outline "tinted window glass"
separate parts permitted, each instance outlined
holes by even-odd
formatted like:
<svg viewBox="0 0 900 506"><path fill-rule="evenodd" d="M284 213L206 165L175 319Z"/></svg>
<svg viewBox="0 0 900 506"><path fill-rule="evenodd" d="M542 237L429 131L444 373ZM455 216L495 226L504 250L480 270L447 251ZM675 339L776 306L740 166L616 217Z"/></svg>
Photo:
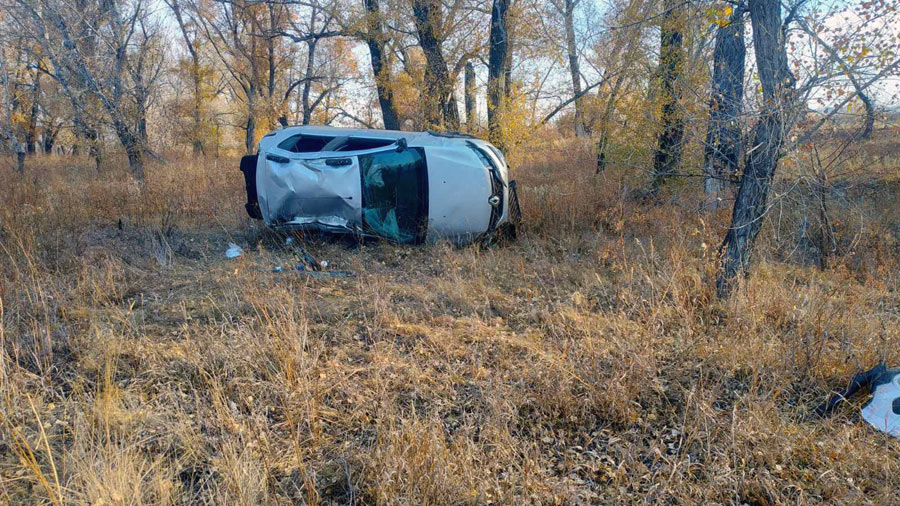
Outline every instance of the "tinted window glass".
<svg viewBox="0 0 900 506"><path fill-rule="evenodd" d="M324 136L302 135L295 135L281 142L278 146L281 149L297 153L301 153L318 152L335 137Z"/></svg>
<svg viewBox="0 0 900 506"><path fill-rule="evenodd" d="M339 151L352 151L373 149L375 148L387 146L395 142L389 139L374 139L366 138L350 137L345 145L340 148Z"/></svg>
<svg viewBox="0 0 900 506"><path fill-rule="evenodd" d="M403 243L416 243L424 241L427 216L427 170L422 149L408 148L401 152L391 151L359 156L362 185L362 205L364 229L369 233Z"/></svg>

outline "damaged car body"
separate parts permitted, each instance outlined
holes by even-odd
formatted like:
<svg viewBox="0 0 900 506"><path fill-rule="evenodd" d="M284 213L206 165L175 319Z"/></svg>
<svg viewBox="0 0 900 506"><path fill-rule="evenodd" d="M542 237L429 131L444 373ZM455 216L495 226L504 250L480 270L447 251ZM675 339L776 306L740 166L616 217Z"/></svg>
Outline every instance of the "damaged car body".
<svg viewBox="0 0 900 506"><path fill-rule="evenodd" d="M248 214L273 228L311 230L385 239L406 244L418 244L446 240L459 244L490 239L501 233L513 236L520 217L515 181L509 181L507 164L501 152L486 141L465 135L306 126L297 126L277 130L262 137L257 154L243 157L240 166L245 178Z"/></svg>

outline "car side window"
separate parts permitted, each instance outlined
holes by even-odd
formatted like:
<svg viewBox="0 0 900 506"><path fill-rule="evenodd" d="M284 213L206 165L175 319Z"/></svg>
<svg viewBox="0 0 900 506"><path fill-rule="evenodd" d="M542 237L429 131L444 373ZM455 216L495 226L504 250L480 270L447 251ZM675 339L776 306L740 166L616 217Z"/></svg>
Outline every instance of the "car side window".
<svg viewBox="0 0 900 506"><path fill-rule="evenodd" d="M318 152L325 146L335 138L328 136L319 136L298 134L290 137L278 144L278 148L297 153L303 153Z"/></svg>
<svg viewBox="0 0 900 506"><path fill-rule="evenodd" d="M424 240L425 228L427 221L427 170L423 150L414 148L409 148L399 152L393 150L359 156L362 187L362 210L364 230L375 235L403 243L418 243Z"/></svg>

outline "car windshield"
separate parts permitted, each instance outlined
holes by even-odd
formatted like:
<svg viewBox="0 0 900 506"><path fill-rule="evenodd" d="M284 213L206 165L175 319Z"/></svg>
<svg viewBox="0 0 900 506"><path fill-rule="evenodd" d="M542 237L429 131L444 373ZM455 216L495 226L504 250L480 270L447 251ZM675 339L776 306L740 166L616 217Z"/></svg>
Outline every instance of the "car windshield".
<svg viewBox="0 0 900 506"><path fill-rule="evenodd" d="M418 243L423 241L427 216L427 171L424 156L420 149L409 148L399 152L394 150L359 156L362 187L362 210L364 230L375 235L403 243Z"/></svg>

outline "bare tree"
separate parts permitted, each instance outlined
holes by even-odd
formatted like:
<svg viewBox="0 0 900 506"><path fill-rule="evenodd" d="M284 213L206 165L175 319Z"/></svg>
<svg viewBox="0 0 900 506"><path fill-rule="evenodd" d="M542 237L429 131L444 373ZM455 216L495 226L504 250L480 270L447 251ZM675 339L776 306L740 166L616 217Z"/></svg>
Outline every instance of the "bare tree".
<svg viewBox="0 0 900 506"><path fill-rule="evenodd" d="M641 42L642 38L640 24L635 22L643 16L642 11L645 6L645 0L627 0L622 12L613 19L626 26L617 28L615 32L608 35L606 46L610 48L606 60L603 71L604 78L609 81L603 112L599 120L601 129L600 138L597 144L597 160L596 173L604 172L608 160L607 154L612 127L612 122L618 100L629 79L633 79L635 72L631 71L636 55L642 51Z"/></svg>
<svg viewBox="0 0 900 506"><path fill-rule="evenodd" d="M563 17L563 23L565 32L566 50L566 56L568 63L570 77L572 84L573 96L579 97L574 100L574 106L575 110L574 119L574 128L576 137L583 137L587 134L584 122L582 100L580 97L582 89L582 77L579 64L574 21L574 15L575 9L581 0L563 0L561 6L554 2L554 6L559 10Z"/></svg>
<svg viewBox="0 0 900 506"><path fill-rule="evenodd" d="M781 5L778 0L750 0L748 4L752 26L755 57L762 89L763 103L760 117L753 129L752 143L749 147L743 176L733 210L731 222L722 245L723 266L717 279L717 290L720 296L728 295L737 276L749 267L751 250L760 230L767 208L768 196L784 142L796 119L796 104L795 79L789 68L785 44L785 31L782 24Z"/></svg>
<svg viewBox="0 0 900 506"><path fill-rule="evenodd" d="M337 30L332 26L335 19L336 6L327 7L316 2L311 2L304 5L306 12L288 18L292 32L279 31L273 32L287 37L296 43L303 43L306 47L306 58L305 67L301 77L290 82L285 89L283 99L286 103L296 86L302 87L299 101L301 118L300 123L307 126L310 122L314 111L328 95L337 89L336 87L325 88L313 99L313 85L318 81L325 80L325 76L319 75L317 61L317 51L321 41L333 37L343 35L343 31ZM282 126L287 126L286 118L283 114L278 118ZM302 25L292 18L303 18L306 23Z"/></svg>
<svg viewBox="0 0 900 506"><path fill-rule="evenodd" d="M51 62L52 68L48 70L70 99L75 115L76 129L95 143L99 135L89 119L91 112L89 105L92 100L99 103L126 153L132 175L141 184L144 179L144 153L147 149L145 131L146 106L149 95L146 87L155 79L150 72L150 82L144 80L145 67L143 58L151 38L145 27L146 5L140 0L131 4L118 0L108 0L98 3L82 2L74 5L56 0L16 0L23 18L31 21L32 35L41 45L42 51ZM92 13L92 26L86 30L78 24L86 12ZM95 159L99 164L99 147L91 146ZM105 50L98 55L95 50L100 43ZM105 25L107 30L95 30L98 25ZM76 20L75 28L69 20Z"/></svg>
<svg viewBox="0 0 900 506"><path fill-rule="evenodd" d="M214 9L205 9L197 1L192 1L191 10L202 28L205 38L210 44L229 77L233 97L243 104L243 115L244 145L246 153L252 153L255 149L258 123L272 108L279 68L277 64L274 40L276 36L273 32L281 28L284 3L278 5L254 3L242 0L238 1L216 3Z"/></svg>
<svg viewBox="0 0 900 506"><path fill-rule="evenodd" d="M186 48L190 56L190 73L192 88L192 107L193 129L191 133L191 142L194 153L205 153L202 135L202 94L201 89L203 85L202 81L200 51L198 34L192 31L196 26L196 22L185 13L180 0L163 0L174 15Z"/></svg>

